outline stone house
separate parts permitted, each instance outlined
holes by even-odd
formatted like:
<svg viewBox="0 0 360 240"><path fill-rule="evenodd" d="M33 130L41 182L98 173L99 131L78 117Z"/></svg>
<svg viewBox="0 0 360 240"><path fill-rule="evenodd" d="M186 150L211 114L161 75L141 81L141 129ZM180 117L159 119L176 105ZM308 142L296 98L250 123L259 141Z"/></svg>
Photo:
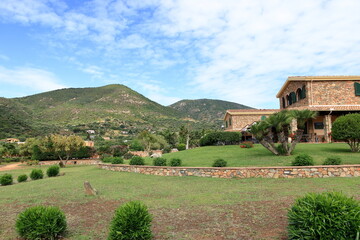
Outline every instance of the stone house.
<svg viewBox="0 0 360 240"><path fill-rule="evenodd" d="M303 141L320 142L324 141L327 142L331 141L331 130L332 124L339 116L351 113L356 113L360 112L360 76L297 76L295 77L289 77L281 88L276 96L279 99L280 109L276 110L257 110L258 116L262 116L261 113L265 113L274 112L286 109L291 110L297 109L300 110L308 109L319 113L318 118L307 121ZM232 113L236 112L237 116L242 116L235 123L239 125L233 126L226 125L225 131L238 131L244 128L249 120L245 110L228 110L225 115L224 119L225 123L236 116ZM291 129L294 131L297 129Z"/></svg>

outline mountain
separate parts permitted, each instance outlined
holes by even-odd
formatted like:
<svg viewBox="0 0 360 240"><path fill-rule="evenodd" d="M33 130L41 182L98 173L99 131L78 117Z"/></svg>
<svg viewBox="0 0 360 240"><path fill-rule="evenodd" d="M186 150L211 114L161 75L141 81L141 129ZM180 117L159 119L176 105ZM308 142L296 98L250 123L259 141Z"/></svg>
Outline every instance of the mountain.
<svg viewBox="0 0 360 240"><path fill-rule="evenodd" d="M199 121L209 121L207 122L221 121L227 109L252 109L251 107L236 103L227 101L208 99L199 99L197 100L182 100L175 103L169 106L170 107L177 110L182 113L186 115L187 117L195 119Z"/></svg>
<svg viewBox="0 0 360 240"><path fill-rule="evenodd" d="M125 135L132 135L144 129L155 131L168 129L177 131L181 125L191 124L194 130L199 129L220 128L224 113L228 109L251 108L243 105L225 101L204 99L196 100L184 100L168 106L163 106L147 98L124 85L114 84L101 87L91 88L72 88L56 90L19 98L8 99L0 97L0 138L11 137L25 137L50 134L55 132L66 133L74 133L86 135L86 130L93 129L98 135L114 137Z"/></svg>
<svg viewBox="0 0 360 240"><path fill-rule="evenodd" d="M14 136L26 136L35 132L35 128L32 125L32 118L31 111L25 107L17 103L10 99L0 98L0 139L6 138Z"/></svg>

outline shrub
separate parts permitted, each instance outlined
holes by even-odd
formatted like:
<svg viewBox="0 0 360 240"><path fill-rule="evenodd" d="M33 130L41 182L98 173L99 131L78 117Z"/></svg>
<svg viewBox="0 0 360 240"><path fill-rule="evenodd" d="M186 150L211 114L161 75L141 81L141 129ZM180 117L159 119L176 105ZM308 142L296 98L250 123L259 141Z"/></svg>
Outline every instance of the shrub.
<svg viewBox="0 0 360 240"><path fill-rule="evenodd" d="M125 159L131 159L134 155L130 152L128 152L124 154L123 157Z"/></svg>
<svg viewBox="0 0 360 240"><path fill-rule="evenodd" d="M120 157L113 157L112 161L110 162L113 164L123 164L124 162L122 158Z"/></svg>
<svg viewBox="0 0 360 240"><path fill-rule="evenodd" d="M211 132L213 133L209 133L202 137L199 142L201 146L220 145L231 145L238 144L241 140L241 133L239 132Z"/></svg>
<svg viewBox="0 0 360 240"><path fill-rule="evenodd" d="M241 143L240 146L242 148L253 148L254 147L252 142L248 141L245 141Z"/></svg>
<svg viewBox="0 0 360 240"><path fill-rule="evenodd" d="M39 164L39 160L28 160L27 159L26 164L30 166L34 165L38 165Z"/></svg>
<svg viewBox="0 0 360 240"><path fill-rule="evenodd" d="M172 152L171 151L171 147L169 146L168 146L164 147L164 149L162 151L163 154L168 153Z"/></svg>
<svg viewBox="0 0 360 240"><path fill-rule="evenodd" d="M360 150L360 114L356 113L357 114L349 114L342 116L338 117L334 122L332 128L331 136L335 139L338 140L342 140L346 142L350 147L352 152L359 152Z"/></svg>
<svg viewBox="0 0 360 240"><path fill-rule="evenodd" d="M113 159L113 157L109 156L105 156L107 157L103 157L102 160L101 158L102 162L107 163L111 163Z"/></svg>
<svg viewBox="0 0 360 240"><path fill-rule="evenodd" d="M58 176L60 171L60 167L57 165L52 165L54 166L50 166L47 170L47 172L46 172L48 177L53 177Z"/></svg>
<svg viewBox="0 0 360 240"><path fill-rule="evenodd" d="M28 177L26 174L21 174L23 175L19 175L17 179L18 182L21 183L19 182L23 182L27 181Z"/></svg>
<svg viewBox="0 0 360 240"><path fill-rule="evenodd" d="M11 174L7 174L7 173L1 176L0 177L0 184L4 186L7 185L11 185L13 182L13 178Z"/></svg>
<svg viewBox="0 0 360 240"><path fill-rule="evenodd" d="M221 159L216 159L218 160L215 160L212 166L215 167L226 167L227 166L227 162L225 160Z"/></svg>
<svg viewBox="0 0 360 240"><path fill-rule="evenodd" d="M67 227L66 219L64 214L59 208L50 206L34 206L36 207L31 207L20 213L17 219L16 224L16 230L20 236L26 239L56 239L60 237L65 231Z"/></svg>
<svg viewBox="0 0 360 240"><path fill-rule="evenodd" d="M158 158L154 158L153 163L154 166L166 166L167 162L168 161L164 158L160 158L160 157Z"/></svg>
<svg viewBox="0 0 360 240"><path fill-rule="evenodd" d="M186 145L184 144L178 144L177 147L178 150L181 151L186 150Z"/></svg>
<svg viewBox="0 0 360 240"><path fill-rule="evenodd" d="M44 178L43 177L43 171L40 169L33 169L31 173L30 172L30 177L32 180L36 180Z"/></svg>
<svg viewBox="0 0 360 240"><path fill-rule="evenodd" d="M144 159L142 157L138 156L133 156L130 160L129 164L132 165L144 165L145 163L144 164Z"/></svg>
<svg viewBox="0 0 360 240"><path fill-rule="evenodd" d="M314 165L314 162L312 157L307 154L301 154L297 156L296 156L293 162L292 161L292 166L310 166Z"/></svg>
<svg viewBox="0 0 360 240"><path fill-rule="evenodd" d="M152 217L149 213L146 206L140 202L134 201L125 204L121 206L116 210L115 215L111 223L109 235L108 240L136 240L140 239L145 240L152 239L151 225Z"/></svg>
<svg viewBox="0 0 360 240"><path fill-rule="evenodd" d="M182 160L177 158L173 158L172 160L171 158L170 165L171 166L175 166L173 167L180 166L182 165Z"/></svg>
<svg viewBox="0 0 360 240"><path fill-rule="evenodd" d="M337 157L328 157L328 159L327 157L323 163L323 165L340 165L342 162L341 158Z"/></svg>
<svg viewBox="0 0 360 240"><path fill-rule="evenodd" d="M311 193L301 198L297 199L295 203L288 213L289 223L288 229L289 239L335 239L339 240L352 239L356 239L356 234L360 232L360 206L359 202L340 193L334 192L319 193Z"/></svg>

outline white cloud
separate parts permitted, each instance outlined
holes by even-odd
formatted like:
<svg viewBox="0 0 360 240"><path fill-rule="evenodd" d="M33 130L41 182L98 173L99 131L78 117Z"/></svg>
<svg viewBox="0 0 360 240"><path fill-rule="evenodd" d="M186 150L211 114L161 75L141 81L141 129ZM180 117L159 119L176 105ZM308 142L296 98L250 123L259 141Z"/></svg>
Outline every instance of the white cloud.
<svg viewBox="0 0 360 240"><path fill-rule="evenodd" d="M9 57L5 55L0 54L0 60L8 61L9 59Z"/></svg>
<svg viewBox="0 0 360 240"><path fill-rule="evenodd" d="M22 68L10 69L0 66L0 84L3 86L15 86L21 89L27 89L31 92L35 91L38 92L47 91L64 88L66 87L58 82L60 81L55 77L53 73L41 69L33 68Z"/></svg>
<svg viewBox="0 0 360 240"><path fill-rule="evenodd" d="M61 1L47 0L1 0L0 5L0 15L3 21L19 22L25 24L39 24L53 29L54 42L69 43L76 54L72 58L93 57L100 58L101 63L82 64L78 69L103 79L106 68L106 76L112 73L117 76L146 75L150 79L163 73L171 82L171 75L167 70L173 68L183 68L174 72L183 74L174 78L183 77L181 92L190 92L194 96L223 99L259 107L279 107L275 95L289 75L359 75L360 31L360 0L334 0L330 1L296 0L291 1L285 0L196 0L97 0L89 1L76 8L71 8ZM142 89L158 99L169 99L161 89L164 83L143 82ZM129 84L138 85L135 81L131 82L128 78ZM157 98L154 93L161 94Z"/></svg>

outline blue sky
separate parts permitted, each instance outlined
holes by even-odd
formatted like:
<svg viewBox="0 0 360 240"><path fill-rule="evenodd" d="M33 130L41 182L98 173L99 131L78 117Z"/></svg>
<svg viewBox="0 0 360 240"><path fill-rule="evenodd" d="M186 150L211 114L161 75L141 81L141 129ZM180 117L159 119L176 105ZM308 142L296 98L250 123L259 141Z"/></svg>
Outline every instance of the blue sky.
<svg viewBox="0 0 360 240"><path fill-rule="evenodd" d="M206 98L232 101L258 108L278 108L278 101L275 96L288 76L315 75L360 75L360 0L334 0L330 1L310 0L177 0L96 0L92 1L78 0L0 0L0 97L18 97L61 88L78 87L94 87L117 83L125 85L161 104L168 105L182 99L193 99Z"/></svg>

